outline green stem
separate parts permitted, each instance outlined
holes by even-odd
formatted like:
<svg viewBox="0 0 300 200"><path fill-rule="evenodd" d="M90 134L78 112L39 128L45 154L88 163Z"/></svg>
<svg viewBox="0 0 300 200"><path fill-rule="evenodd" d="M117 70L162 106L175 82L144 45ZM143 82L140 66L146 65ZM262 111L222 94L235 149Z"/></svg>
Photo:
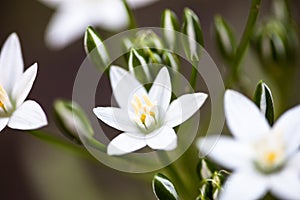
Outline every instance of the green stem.
<svg viewBox="0 0 300 200"><path fill-rule="evenodd" d="M54 135L54 134L39 130L35 130L33 131L28 131L28 133L37 138L43 141L55 146L73 153L81 157L88 158L86 159L94 160L94 158L84 149L82 147L76 146L75 145L65 141L55 136Z"/></svg>
<svg viewBox="0 0 300 200"><path fill-rule="evenodd" d="M188 196L187 200L188 199L194 199L190 196L190 192L185 183L183 177L182 179L181 174L176 167L175 164L170 164L165 168L170 175L171 176L175 179L176 183L180 185L176 188L179 188L182 193L182 194L178 196ZM170 160L166 152L160 152L159 155L159 157L162 163L170 163ZM176 185L174 186L176 187Z"/></svg>
<svg viewBox="0 0 300 200"><path fill-rule="evenodd" d="M190 77L190 81L189 81L191 86L195 92L196 89L197 77L198 73L197 68L197 64L196 66L194 62L193 65Z"/></svg>
<svg viewBox="0 0 300 200"><path fill-rule="evenodd" d="M228 87L239 81L238 78L239 71L241 63L242 60L247 49L250 39L251 35L252 35L257 18L259 13L261 2L261 0L252 0L251 8L248 17L246 26L243 33L239 44L236 50L236 53L233 61L230 78L227 84Z"/></svg>
<svg viewBox="0 0 300 200"><path fill-rule="evenodd" d="M127 2L125 1L127 0L123 0L123 2L127 12L129 20L129 29L134 29L138 26L136 26L136 21L134 15Z"/></svg>

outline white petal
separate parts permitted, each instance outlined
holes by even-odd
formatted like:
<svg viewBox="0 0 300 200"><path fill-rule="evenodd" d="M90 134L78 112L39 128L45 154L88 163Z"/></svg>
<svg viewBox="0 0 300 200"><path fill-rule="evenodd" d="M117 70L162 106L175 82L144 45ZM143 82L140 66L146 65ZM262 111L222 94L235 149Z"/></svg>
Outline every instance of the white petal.
<svg viewBox="0 0 300 200"><path fill-rule="evenodd" d="M93 10L91 14L90 14L92 19L91 22L96 25L101 27L102 28L107 30L114 31L123 29L127 27L129 23L129 17L127 13L126 9L122 1L102 0L94 4L93 8L89 8Z"/></svg>
<svg viewBox="0 0 300 200"><path fill-rule="evenodd" d="M142 148L146 146L146 145L145 141L143 137L137 137L132 134L126 133L122 133L113 139L109 144L107 148L107 154L110 155L122 155L133 152Z"/></svg>
<svg viewBox="0 0 300 200"><path fill-rule="evenodd" d="M242 168L252 164L252 158L254 154L252 150L248 145L225 136L217 137L212 136L214 137L207 137L199 140L197 145L201 155L206 156L207 155L213 160L219 164L227 168L232 169Z"/></svg>
<svg viewBox="0 0 300 200"><path fill-rule="evenodd" d="M8 123L9 119L10 118L0 118L0 132L5 128Z"/></svg>
<svg viewBox="0 0 300 200"><path fill-rule="evenodd" d="M126 110L131 107L131 102L133 99L133 95L135 94L140 97L141 97L147 93L144 87L138 81L134 76L127 71L119 67L115 66L111 66L110 69L110 80L113 91L114 96L120 107Z"/></svg>
<svg viewBox="0 0 300 200"><path fill-rule="evenodd" d="M270 127L264 115L260 111L256 105L247 98L241 94L235 91L231 90L227 90L225 94L225 98L224 103L226 119L227 119L227 124L232 133L237 139L250 142L256 140L260 138L269 131Z"/></svg>
<svg viewBox="0 0 300 200"><path fill-rule="evenodd" d="M225 183L224 187L220 195L220 200L254 200L264 196L268 189L268 183L266 179L259 175L252 172L245 171L247 172L234 172L228 179Z"/></svg>
<svg viewBox="0 0 300 200"><path fill-rule="evenodd" d="M201 93L194 93L192 94L186 94L181 96L177 99L172 102L169 107L166 113L165 120L165 124L171 127L174 127L179 125L191 117L194 113L198 111L198 109L202 106L205 101L207 97L207 94Z"/></svg>
<svg viewBox="0 0 300 200"><path fill-rule="evenodd" d="M166 111L170 103L172 91L171 84L170 76L167 68L165 67L159 71L159 72L149 92L149 97L152 101L153 102L157 102L157 105L161 107L164 111Z"/></svg>
<svg viewBox="0 0 300 200"><path fill-rule="evenodd" d="M300 117L300 106L297 106L293 108L284 113L276 122L273 127L274 130L282 133L283 134L286 141L287 150L287 154L290 155L290 154L295 152L299 147L300 143L300 125L299 121Z"/></svg>
<svg viewBox="0 0 300 200"><path fill-rule="evenodd" d="M12 33L3 45L0 57L0 83L6 91L10 94L14 84L21 75L23 72L24 65L22 55L20 43L19 39L16 33Z"/></svg>
<svg viewBox="0 0 300 200"><path fill-rule="evenodd" d="M177 147L177 136L173 128L166 126L164 126L159 129L146 136L146 141L147 145L153 149L158 150L164 150L168 151L173 150Z"/></svg>
<svg viewBox="0 0 300 200"><path fill-rule="evenodd" d="M277 176L273 176L272 178L271 185L271 191L273 194L281 199L298 200L300 199L300 175L299 171L284 170L279 174Z"/></svg>
<svg viewBox="0 0 300 200"><path fill-rule="evenodd" d="M292 155L289 159L286 164L286 168L288 168L290 170L300 171L300 153L298 150L298 152Z"/></svg>
<svg viewBox="0 0 300 200"><path fill-rule="evenodd" d="M159 0L126 0L126 1L131 8L137 8L147 6Z"/></svg>
<svg viewBox="0 0 300 200"><path fill-rule="evenodd" d="M105 123L110 126L116 129L123 131L134 132L138 131L137 127L135 125L131 120L127 112L128 111L123 110L119 108L107 107L96 107L98 108L94 108L93 111L98 118Z"/></svg>
<svg viewBox="0 0 300 200"><path fill-rule="evenodd" d="M59 49L64 47L84 35L85 29L90 25L90 21L88 17L87 11L83 7L79 9L76 5L78 3L73 3L73 6L60 7L56 12L49 23L47 27L46 34L46 42L48 46L55 49Z"/></svg>
<svg viewBox="0 0 300 200"><path fill-rule="evenodd" d="M10 128L22 130L27 130L38 129L48 124L47 119L45 114L43 110L37 102L30 100L28 100L23 103L13 114L10 119L8 125Z"/></svg>
<svg viewBox="0 0 300 200"><path fill-rule="evenodd" d="M37 68L38 70L37 63L35 63L35 64L28 68L21 76L16 82L16 83L13 88L12 93L12 99L15 100L16 104L16 108L17 107L24 102L24 101L28 95L32 87L37 74Z"/></svg>

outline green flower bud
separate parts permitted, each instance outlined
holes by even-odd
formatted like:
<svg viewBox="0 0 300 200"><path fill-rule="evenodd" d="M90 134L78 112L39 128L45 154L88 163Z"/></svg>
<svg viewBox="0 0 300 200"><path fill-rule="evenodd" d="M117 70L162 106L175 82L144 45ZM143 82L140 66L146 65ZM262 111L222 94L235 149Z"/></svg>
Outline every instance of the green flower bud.
<svg viewBox="0 0 300 200"><path fill-rule="evenodd" d="M152 79L148 65L148 64L144 58L144 57L139 54L136 50L132 48L130 52L128 64L129 71L133 74L142 82L144 82L145 80L149 83Z"/></svg>
<svg viewBox="0 0 300 200"><path fill-rule="evenodd" d="M88 27L85 33L84 40L84 48L88 56L100 71L103 72L110 63L110 58L108 54L107 50L102 41L101 38L97 32L92 27Z"/></svg>
<svg viewBox="0 0 300 200"><path fill-rule="evenodd" d="M163 55L163 63L168 66L177 71L178 71L179 67L179 62L178 57L174 54L173 54L170 52L164 52Z"/></svg>
<svg viewBox="0 0 300 200"><path fill-rule="evenodd" d="M198 47L199 44L203 46L204 46L204 41L203 37L202 30L198 16L190 9L189 8L185 8L184 13L184 21L182 29L182 33L183 33L188 36L182 40L185 50L186 53L188 57L191 61L199 61L200 57L200 50Z"/></svg>
<svg viewBox="0 0 300 200"><path fill-rule="evenodd" d="M263 24L260 26L254 38L254 44L257 51L258 56L263 65L271 67L275 66L279 66L284 67L295 64L297 56L297 51L299 44L297 33L293 25L291 24L284 24L280 21L276 19L272 19Z"/></svg>
<svg viewBox="0 0 300 200"><path fill-rule="evenodd" d="M214 19L214 25L216 42L219 50L223 58L227 61L231 61L235 55L236 47L236 40L233 34L233 32L231 28L221 16L217 15Z"/></svg>
<svg viewBox="0 0 300 200"><path fill-rule="evenodd" d="M173 184L167 177L162 174L159 173L155 175L153 179L152 184L153 191L155 195L158 200L175 200L179 199L177 192Z"/></svg>
<svg viewBox="0 0 300 200"><path fill-rule="evenodd" d="M176 39L176 32L174 31L179 31L179 24L178 19L175 13L172 11L168 9L167 9L163 12L162 19L162 24L164 40L170 50L174 50L175 47L177 42Z"/></svg>
<svg viewBox="0 0 300 200"><path fill-rule="evenodd" d="M254 96L254 101L263 114L264 114L270 125L273 125L274 119L274 104L272 95L271 91L267 85L262 81L260 81L257 86L256 89Z"/></svg>
<svg viewBox="0 0 300 200"><path fill-rule="evenodd" d="M82 109L74 102L72 102L64 100L56 100L54 103L54 109L55 117L57 125L61 130L64 135L73 141L79 144L81 144L81 142L80 138L78 134L80 134L85 137L89 138L93 136L94 132L92 127L88 119Z"/></svg>

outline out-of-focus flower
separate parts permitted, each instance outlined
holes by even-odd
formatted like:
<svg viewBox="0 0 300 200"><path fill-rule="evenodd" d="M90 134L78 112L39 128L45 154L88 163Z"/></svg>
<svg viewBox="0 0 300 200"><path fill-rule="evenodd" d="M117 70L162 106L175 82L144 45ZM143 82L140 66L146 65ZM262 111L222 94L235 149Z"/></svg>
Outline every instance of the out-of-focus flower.
<svg viewBox="0 0 300 200"><path fill-rule="evenodd" d="M225 136L219 138L218 142L215 144L217 138L209 137L200 140L198 144L199 148L202 153L208 153L212 159L223 166L233 170L233 172L226 182L223 190L220 195L220 200L249 199L258 199L269 191L274 195L282 199L300 199L300 152L298 151L300 140L300 105L287 111L271 128L263 114L254 103L239 93L234 91L228 90L225 95L225 112L228 126L234 137L233 139Z"/></svg>
<svg viewBox="0 0 300 200"><path fill-rule="evenodd" d="M129 25L129 17L123 0L39 0L39 1L56 10L56 12L49 23L46 32L46 42L50 47L55 48L63 48L71 42L83 35L86 28L90 25L94 26L98 26L104 29L113 31L118 30L125 28ZM126 0L128 6L132 8L138 8L149 4L158 0Z"/></svg>
<svg viewBox="0 0 300 200"><path fill-rule="evenodd" d="M146 146L156 150L174 150L177 146L177 136L173 128L179 125L191 117L203 104L208 95L201 93L185 94L175 100L170 104L172 90L170 76L166 67L162 68L158 74L149 92L144 88L132 74L119 67L112 66L110 70L110 79L114 95L120 107L121 108L107 107L98 107L94 109L94 112L99 119L108 125L124 132L119 135L111 141L107 148L108 155L121 155L136 151Z"/></svg>
<svg viewBox="0 0 300 200"><path fill-rule="evenodd" d="M16 129L23 130L27 130L36 129L41 127L47 125L47 119L45 113L37 102L30 100L25 101L32 87L37 74L37 70L38 68L36 63L30 66L23 74L24 66L20 44L18 37L15 33L12 33L6 41L3 46L0 56L0 131L4 129L6 125L11 128Z"/></svg>

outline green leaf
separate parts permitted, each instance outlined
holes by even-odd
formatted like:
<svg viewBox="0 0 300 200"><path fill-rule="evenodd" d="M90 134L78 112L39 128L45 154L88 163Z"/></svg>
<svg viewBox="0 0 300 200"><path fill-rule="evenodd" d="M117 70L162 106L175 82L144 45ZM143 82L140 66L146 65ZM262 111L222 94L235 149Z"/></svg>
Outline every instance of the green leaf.
<svg viewBox="0 0 300 200"><path fill-rule="evenodd" d="M204 47L204 42L202 30L198 16L190 9L185 7L184 12L184 21L182 29L182 33L184 33L188 37L183 39L183 43L185 51L188 57L191 61L199 61L200 57L200 50L198 46L199 44Z"/></svg>
<svg viewBox="0 0 300 200"><path fill-rule="evenodd" d="M179 24L178 19L175 13L172 11L168 9L167 9L163 12L162 19L162 24L164 40L166 43L169 49L173 51L176 46L176 32L174 31L179 31Z"/></svg>
<svg viewBox="0 0 300 200"><path fill-rule="evenodd" d="M86 30L84 38L84 46L86 53L92 61L101 72L104 72L111 62L110 63L110 58L106 48L100 36L96 31L95 29L90 26L86 29Z"/></svg>
<svg viewBox="0 0 300 200"><path fill-rule="evenodd" d="M235 37L231 28L221 16L217 15L214 19L214 25L216 42L219 50L221 54L226 61L231 61L233 58L235 54L236 48L236 41Z"/></svg>
<svg viewBox="0 0 300 200"><path fill-rule="evenodd" d="M81 142L80 138L78 134L81 134L87 138L91 138L94 134L93 128L92 127L88 119L82 109L74 102L63 100L56 100L54 103L54 109L55 117L57 125L61 130L64 135L73 141L79 144L81 144Z"/></svg>
<svg viewBox="0 0 300 200"><path fill-rule="evenodd" d="M157 199L160 200L175 200L179 199L178 195L175 188L173 184L167 177L162 174L159 173L154 176L152 183L153 192L154 192Z"/></svg>
<svg viewBox="0 0 300 200"><path fill-rule="evenodd" d="M152 79L148 65L148 64L144 58L133 48L132 48L130 52L128 63L128 67L130 72L136 76L141 82L145 82L144 81L150 82Z"/></svg>
<svg viewBox="0 0 300 200"><path fill-rule="evenodd" d="M254 101L255 103L261 111L264 114L270 125L273 125L274 121L274 106L273 99L271 91L267 85L262 81L260 81L257 86L256 89L254 96Z"/></svg>

